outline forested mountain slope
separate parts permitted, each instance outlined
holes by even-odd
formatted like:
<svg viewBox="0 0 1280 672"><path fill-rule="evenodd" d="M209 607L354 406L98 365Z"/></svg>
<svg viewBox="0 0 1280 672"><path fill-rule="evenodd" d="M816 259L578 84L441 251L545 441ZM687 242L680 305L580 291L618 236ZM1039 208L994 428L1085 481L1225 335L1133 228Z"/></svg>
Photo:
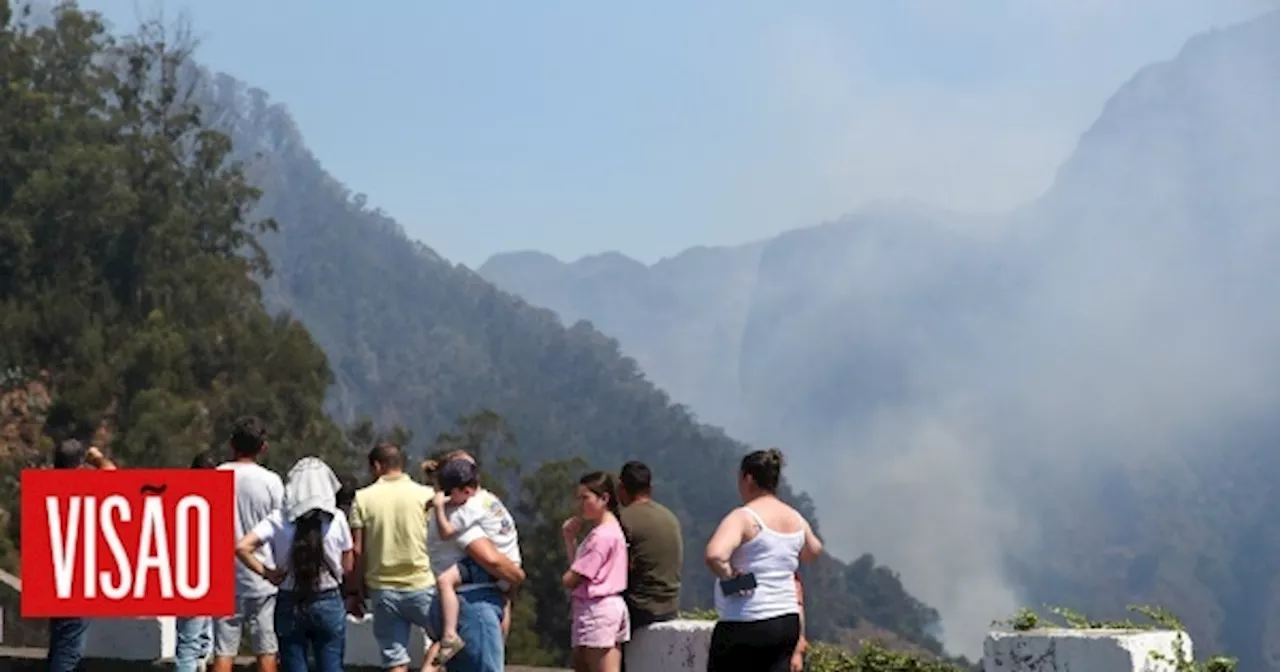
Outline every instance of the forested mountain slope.
<svg viewBox="0 0 1280 672"><path fill-rule="evenodd" d="M548 565L541 533L571 503L577 455L604 469L638 457L655 467L659 497L680 514L687 536L686 603L708 605L711 586L698 552L719 517L737 503L733 478L744 446L697 422L645 379L613 342L584 323L566 329L550 311L531 307L407 239L397 224L351 196L307 151L286 111L233 79L201 72L159 32L114 39L95 18L64 5L35 24L0 0L0 244L0 520L5 526L0 562L14 566L18 468L41 464L53 442L68 436L94 437L124 466L180 466L201 450L222 449L233 418L250 413L264 417L271 431L270 465L280 470L302 454L318 454L347 470L360 461L354 449L371 438L369 425L339 427L321 409L328 389L330 409L344 422L369 414L385 429L400 423L417 432L421 451L440 433L455 431L458 417L487 407L497 412L471 416L486 427L514 431L524 472L514 483L533 574L560 573L564 560ZM895 574L866 556L848 567L827 556L809 571L813 636L837 639L849 630L882 628L937 652L936 613L907 594ZM537 642L566 627L567 610L538 597L537 632L512 631L522 653L563 655L568 636ZM808 500L788 489L784 494L812 513ZM435 440L469 442L464 434Z"/></svg>
<svg viewBox="0 0 1280 672"><path fill-rule="evenodd" d="M206 77L200 94L218 127L230 129L239 155L253 159L251 175L264 192L258 214L275 219L279 231L262 237L276 272L263 283L268 304L297 316L326 351L336 379L329 409L345 422L368 414L380 425L402 424L422 438L450 429L458 417L486 407L495 410L517 436L519 461L530 468L545 460L581 456L598 468L616 469L627 459L643 459L655 469L659 498L681 516L688 548L684 596L687 606L709 605L712 586L698 552L721 515L737 504L733 481L738 459L748 449L713 427L701 425L645 378L633 360L620 354L617 343L583 322L566 328L555 314L500 291L469 269L449 263L424 245L408 240L400 226L329 176L307 148L285 109L269 103L264 93L223 75ZM828 557L809 573L814 590L813 629L822 638L861 625L875 625L937 651L936 613L907 594L894 573L868 557L848 567ZM802 495L797 503L812 508Z"/></svg>
<svg viewBox="0 0 1280 672"><path fill-rule="evenodd" d="M849 510L829 536L845 550L872 550L903 571L905 579L952 622L997 614L1018 601L1064 603L1089 611L1115 612L1127 602L1163 602L1184 615L1200 650L1227 649L1242 658L1242 669L1280 669L1280 588L1274 588L1280 537L1271 494L1280 471L1276 456L1280 326L1273 309L1280 293L1280 13L1192 38L1174 59L1145 68L1114 95L1042 197L1003 217L973 218L911 206L880 207L745 248L721 248L720 257L755 266L730 285L696 277L694 255L679 255L651 268L569 264L512 264L530 254L500 255L484 265L481 273L538 305L592 320L631 352L643 353L647 373L697 412L714 410L736 437L796 446L796 479L824 510ZM601 295L648 296L659 285L663 300L626 315ZM672 308L713 292L720 307L699 318ZM685 353L734 349L736 367L713 367ZM888 517L873 507L890 496L901 502ZM712 328L732 321L742 329L721 339ZM672 347L674 333L707 340ZM698 386L682 386L692 370L706 374ZM667 282L679 266L691 284Z"/></svg>

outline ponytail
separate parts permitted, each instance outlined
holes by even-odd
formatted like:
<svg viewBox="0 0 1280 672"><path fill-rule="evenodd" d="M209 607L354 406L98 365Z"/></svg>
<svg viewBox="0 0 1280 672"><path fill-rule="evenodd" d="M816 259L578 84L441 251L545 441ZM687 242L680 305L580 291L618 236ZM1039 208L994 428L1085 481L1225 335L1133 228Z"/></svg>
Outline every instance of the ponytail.
<svg viewBox="0 0 1280 672"><path fill-rule="evenodd" d="M320 579L326 571L334 571L328 566L324 549L324 534L325 524L331 520L330 515L318 509L313 509L306 512L295 521L294 537L290 551L290 565L299 604L305 604L311 601L319 591ZM335 581L342 578L338 575L334 575Z"/></svg>

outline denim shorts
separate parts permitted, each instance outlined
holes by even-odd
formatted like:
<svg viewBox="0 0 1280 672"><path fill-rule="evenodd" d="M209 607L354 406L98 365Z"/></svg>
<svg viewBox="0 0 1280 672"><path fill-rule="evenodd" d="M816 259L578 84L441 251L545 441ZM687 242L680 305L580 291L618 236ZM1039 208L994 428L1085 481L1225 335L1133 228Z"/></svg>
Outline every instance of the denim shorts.
<svg viewBox="0 0 1280 672"><path fill-rule="evenodd" d="M464 558L456 564L460 577L460 585L476 584L497 583L497 578L492 575L473 559L468 556Z"/></svg>
<svg viewBox="0 0 1280 672"><path fill-rule="evenodd" d="M424 630L429 629L429 611L436 595L435 587L417 590L378 589L371 591L374 635L378 646L383 667L388 668L409 664L411 660L408 648L414 625Z"/></svg>

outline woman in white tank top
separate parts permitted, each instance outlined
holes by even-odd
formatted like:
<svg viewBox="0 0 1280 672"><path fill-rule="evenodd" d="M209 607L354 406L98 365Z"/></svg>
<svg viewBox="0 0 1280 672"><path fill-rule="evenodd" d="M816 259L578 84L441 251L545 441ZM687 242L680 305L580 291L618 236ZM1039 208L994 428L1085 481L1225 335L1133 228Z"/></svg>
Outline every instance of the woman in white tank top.
<svg viewBox="0 0 1280 672"><path fill-rule="evenodd" d="M707 672L790 672L800 660L800 642L803 636L803 619L798 596L796 575L800 562L818 558L823 546L807 521L796 511L776 497L784 458L778 449L755 451L742 459L737 486L744 505L726 515L706 547L706 563L716 577L715 602L719 620L713 632ZM754 588L733 591L735 584L749 586L754 579Z"/></svg>

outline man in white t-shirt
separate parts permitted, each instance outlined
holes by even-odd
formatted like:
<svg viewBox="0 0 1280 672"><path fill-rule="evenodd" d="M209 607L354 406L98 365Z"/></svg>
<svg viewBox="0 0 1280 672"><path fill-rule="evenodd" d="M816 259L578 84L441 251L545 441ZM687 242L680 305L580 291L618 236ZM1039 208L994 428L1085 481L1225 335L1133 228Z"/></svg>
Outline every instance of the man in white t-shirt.
<svg viewBox="0 0 1280 672"><path fill-rule="evenodd" d="M248 629L252 651L257 659L259 672L276 672L278 644L274 628L274 612L277 587L251 570L243 562L236 562L236 592L237 612L234 616L216 618L214 630L214 661L212 672L231 672L240 647L242 627ZM253 416L237 420L229 442L234 460L219 465L218 469L233 471L235 476L235 533L237 542L258 524L283 506L284 486L280 476L258 464L260 457L267 449L266 431L262 422ZM270 546L262 545L254 554L265 566L275 566Z"/></svg>

